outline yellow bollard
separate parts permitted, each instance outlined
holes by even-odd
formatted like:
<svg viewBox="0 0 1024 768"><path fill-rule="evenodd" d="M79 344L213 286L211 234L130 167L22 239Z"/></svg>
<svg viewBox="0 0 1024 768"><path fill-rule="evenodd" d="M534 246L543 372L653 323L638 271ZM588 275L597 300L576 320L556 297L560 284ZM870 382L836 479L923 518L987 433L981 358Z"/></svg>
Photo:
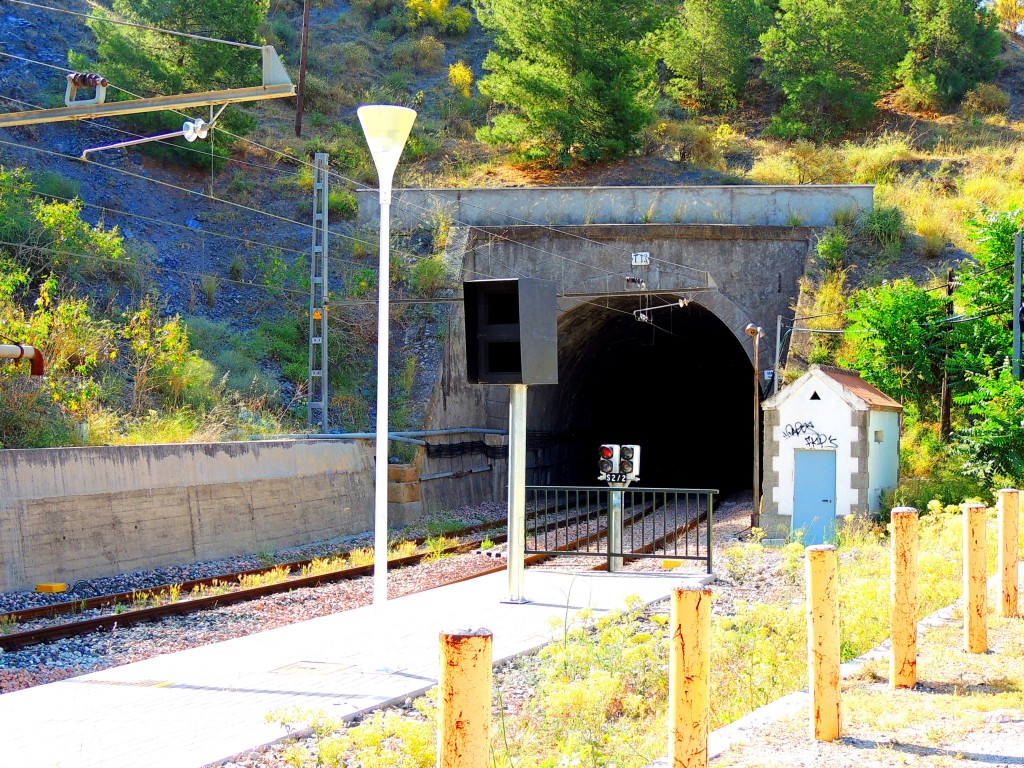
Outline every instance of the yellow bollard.
<svg viewBox="0 0 1024 768"><path fill-rule="evenodd" d="M486 768L489 761L492 683L492 633L486 629L470 630L453 633L442 633L440 637L441 653L439 688L438 768Z"/></svg>
<svg viewBox="0 0 1024 768"><path fill-rule="evenodd" d="M986 506L981 504L966 504L963 509L964 523L964 537L963 541L964 553L963 578L964 608L965 619L964 626L964 648L969 653L984 653L987 649L986 550Z"/></svg>
<svg viewBox="0 0 1024 768"><path fill-rule="evenodd" d="M708 761L709 697L711 610L711 590L706 587L673 589L670 622L672 631L669 664L669 763L672 768L706 768Z"/></svg>
<svg viewBox="0 0 1024 768"><path fill-rule="evenodd" d="M1013 617L1017 615L1018 609L1019 516L1019 491L1014 489L1004 489L999 491L997 506L998 510L998 523L1000 542L998 553L998 568L1001 584L1001 595L998 614L1003 617Z"/></svg>
<svg viewBox="0 0 1024 768"><path fill-rule="evenodd" d="M840 645L838 611L837 558L836 548L830 545L816 545L806 548L808 595L808 640L809 674L812 710L812 738L819 741L832 741L841 736L841 704L839 680L840 666Z"/></svg>
<svg viewBox="0 0 1024 768"><path fill-rule="evenodd" d="M890 685L894 688L913 688L916 683L917 651L917 567L918 511L910 506L892 509L891 570L891 632Z"/></svg>

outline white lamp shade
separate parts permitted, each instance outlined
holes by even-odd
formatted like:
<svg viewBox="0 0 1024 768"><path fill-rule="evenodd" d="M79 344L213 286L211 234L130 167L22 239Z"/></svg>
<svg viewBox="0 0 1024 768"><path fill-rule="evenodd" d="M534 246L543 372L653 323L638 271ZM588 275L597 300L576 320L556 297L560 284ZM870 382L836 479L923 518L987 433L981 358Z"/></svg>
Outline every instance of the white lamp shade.
<svg viewBox="0 0 1024 768"><path fill-rule="evenodd" d="M357 114L378 173L379 186L382 192L390 190L394 173L416 117L416 111L409 108L390 105L365 105L358 108Z"/></svg>

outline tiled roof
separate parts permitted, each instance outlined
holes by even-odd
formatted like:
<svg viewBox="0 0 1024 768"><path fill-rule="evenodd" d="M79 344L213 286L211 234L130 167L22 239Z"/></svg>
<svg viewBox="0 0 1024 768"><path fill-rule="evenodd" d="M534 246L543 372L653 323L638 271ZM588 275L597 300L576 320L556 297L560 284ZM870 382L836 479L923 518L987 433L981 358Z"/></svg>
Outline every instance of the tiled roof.
<svg viewBox="0 0 1024 768"><path fill-rule="evenodd" d="M830 377L870 406L888 410L902 410L904 406L862 379L856 372L844 369L826 366L817 366L817 370Z"/></svg>

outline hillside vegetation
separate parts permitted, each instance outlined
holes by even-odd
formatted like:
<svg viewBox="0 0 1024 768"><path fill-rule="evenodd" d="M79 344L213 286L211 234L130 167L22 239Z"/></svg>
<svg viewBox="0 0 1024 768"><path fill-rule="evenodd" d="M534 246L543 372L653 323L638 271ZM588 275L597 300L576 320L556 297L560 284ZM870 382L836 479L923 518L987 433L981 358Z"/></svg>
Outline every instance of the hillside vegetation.
<svg viewBox="0 0 1024 768"><path fill-rule="evenodd" d="M819 240L817 262L805 280L799 310L821 334L797 334L789 375L812 361L852 366L908 406L905 474L940 476L963 492L1024 479L1024 394L1008 373L1012 239L1024 209L1021 93L1024 59L1015 33L1022 19L1013 0L982 6L960 0L791 0L595 2L478 0L466 6L442 0L319 0L313 4L302 137L295 137L293 104L272 102L230 108L208 142L144 144L110 164L124 169L144 152L146 174L205 189L233 206L215 215L222 229L262 230L261 216L238 211L241 205L293 221L308 218L311 154L328 152L333 174L332 423L344 429L365 428L372 415L372 297L376 280L375 234L354 230L354 188L374 184L374 171L353 113L359 102L399 102L420 111L395 183L408 186L563 184L875 183L877 208L867 217L842 216ZM254 431L294 430L304 423L306 234L252 243L235 255L202 252L185 291L154 267L170 246L155 226L129 240L119 228L82 216L100 168L89 178L32 152L73 135L78 126L14 131L2 137L0 333L42 347L53 363L44 386L13 365L0 366L0 390L5 404L0 441L9 447L150 440L218 439ZM62 39L73 67L105 73L116 98L254 83L253 52L95 21L67 21L28 11L35 37L10 51L24 58ZM173 0L117 1L95 13L164 28L277 47L297 79L301 3L233 1L212 6ZM444 329L444 311L436 305L398 305L393 318L403 339L392 389L398 425L416 425L421 377ZM454 288L442 257L452 222L435 216L418 231L398 234L393 269L395 298L432 299ZM7 68L0 94L21 104L53 104L61 91L60 74L43 68L34 79ZM180 127L180 114L124 118L118 125L148 135ZM904 502L942 493L922 479L900 490ZM943 373L954 396L948 425L940 424ZM243 295L233 310L219 301L227 285ZM948 266L956 270L949 313L945 285Z"/></svg>

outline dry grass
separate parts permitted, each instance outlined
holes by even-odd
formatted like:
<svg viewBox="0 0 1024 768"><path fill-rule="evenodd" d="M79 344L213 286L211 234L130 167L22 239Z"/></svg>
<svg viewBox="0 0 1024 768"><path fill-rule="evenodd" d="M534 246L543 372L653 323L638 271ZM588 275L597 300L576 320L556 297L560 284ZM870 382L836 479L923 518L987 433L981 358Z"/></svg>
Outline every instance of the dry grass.
<svg viewBox="0 0 1024 768"><path fill-rule="evenodd" d="M745 743L735 746L711 763L715 766L797 766L826 765L836 768L870 765L955 766L978 763L1014 764L1014 757L998 757L999 744L1020 748L1024 727L1024 619L1005 619L989 616L989 653L972 655L962 651L962 626L954 620L926 632L919 642L919 684L914 690L890 690L886 662L868 662L856 679L845 682L843 693L843 738L831 743L815 743L809 736L809 712L806 705L785 719L745 734Z"/></svg>

